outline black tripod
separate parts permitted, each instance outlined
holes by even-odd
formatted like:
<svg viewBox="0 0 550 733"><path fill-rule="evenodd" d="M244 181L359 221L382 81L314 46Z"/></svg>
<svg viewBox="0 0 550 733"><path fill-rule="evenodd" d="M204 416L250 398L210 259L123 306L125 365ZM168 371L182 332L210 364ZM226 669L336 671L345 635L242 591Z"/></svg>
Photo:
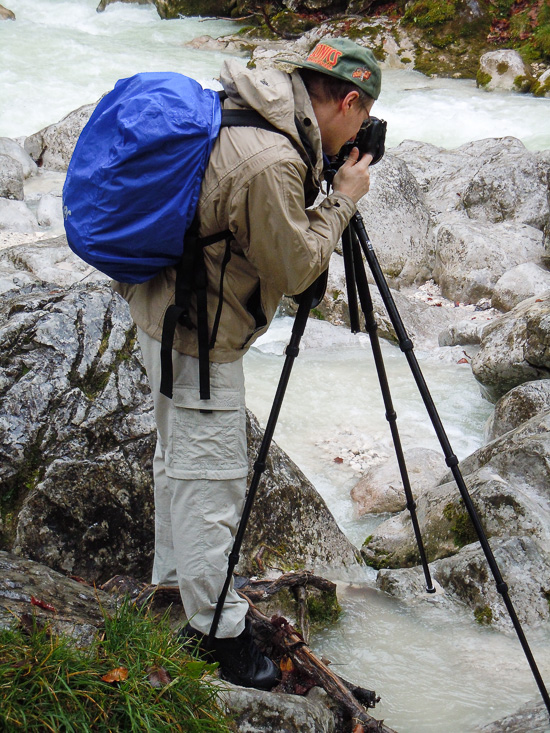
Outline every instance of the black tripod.
<svg viewBox="0 0 550 733"><path fill-rule="evenodd" d="M364 315L366 328L370 338L378 376L398 462L424 574L428 593L435 593L424 549L416 513L416 506L408 477L397 426L397 417L394 410L377 333L377 328L363 258L367 261L398 339L400 348L405 355L441 446L447 463L452 473L494 578L497 590L501 595L547 709L550 714L550 698L520 623L482 525L459 468L457 458L452 449L414 353L412 342L408 336L365 228L361 215L356 212L342 237L351 329L355 333L360 331L358 300ZM314 283L299 297L299 305L274 401L254 468L254 472L232 551L229 556L227 576L219 598L209 636L209 644L214 639L226 596L239 556L246 528L261 476L266 467L266 460L294 360L299 352L299 344L318 290L318 284Z"/></svg>

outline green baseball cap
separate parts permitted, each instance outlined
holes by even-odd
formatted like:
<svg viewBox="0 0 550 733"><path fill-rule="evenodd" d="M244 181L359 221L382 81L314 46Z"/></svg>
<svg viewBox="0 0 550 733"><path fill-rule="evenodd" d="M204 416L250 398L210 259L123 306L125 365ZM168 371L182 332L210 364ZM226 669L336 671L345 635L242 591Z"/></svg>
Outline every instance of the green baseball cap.
<svg viewBox="0 0 550 733"><path fill-rule="evenodd" d="M324 39L316 45L305 60L277 59L280 61L304 68L327 74L351 83L355 84L374 99L379 97L381 86L381 70L372 52L368 49L357 44L346 38Z"/></svg>

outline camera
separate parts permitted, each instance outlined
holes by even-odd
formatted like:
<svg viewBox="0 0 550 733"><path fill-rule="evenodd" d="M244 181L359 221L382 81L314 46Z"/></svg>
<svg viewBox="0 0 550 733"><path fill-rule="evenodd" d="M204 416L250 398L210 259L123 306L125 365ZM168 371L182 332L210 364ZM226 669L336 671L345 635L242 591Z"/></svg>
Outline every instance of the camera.
<svg viewBox="0 0 550 733"><path fill-rule="evenodd" d="M385 150L385 142L387 125L386 121L373 117L371 117L363 123L354 141L346 143L339 152L337 157L337 161L343 163L353 148L358 146L361 158L364 154L370 154L373 158L371 166L380 161L384 154Z"/></svg>

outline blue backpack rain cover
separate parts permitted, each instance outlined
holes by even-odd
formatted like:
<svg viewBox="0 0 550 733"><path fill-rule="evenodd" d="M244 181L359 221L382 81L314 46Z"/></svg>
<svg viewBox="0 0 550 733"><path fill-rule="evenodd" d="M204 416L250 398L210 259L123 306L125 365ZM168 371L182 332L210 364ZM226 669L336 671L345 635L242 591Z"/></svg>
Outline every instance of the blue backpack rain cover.
<svg viewBox="0 0 550 733"><path fill-rule="evenodd" d="M68 243L72 250L84 260L117 281L128 283L140 283L152 278L164 267L177 264L182 255L184 235L194 218L204 172L221 123L221 106L218 94L183 75L171 72L149 72L118 81L114 89L101 100L81 133L69 165L63 191L63 207Z"/></svg>

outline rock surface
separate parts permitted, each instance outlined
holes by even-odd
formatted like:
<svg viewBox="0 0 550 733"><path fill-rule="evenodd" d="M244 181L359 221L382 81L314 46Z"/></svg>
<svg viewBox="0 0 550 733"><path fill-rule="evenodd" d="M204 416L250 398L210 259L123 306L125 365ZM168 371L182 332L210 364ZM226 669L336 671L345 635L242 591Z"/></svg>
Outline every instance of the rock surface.
<svg viewBox="0 0 550 733"><path fill-rule="evenodd" d="M482 385L488 398L494 401L514 387L525 382L548 378L550 374L550 295L539 298L531 298L524 301L513 309L484 328L480 349L472 361L472 369L475 376Z"/></svg>
<svg viewBox="0 0 550 733"><path fill-rule="evenodd" d="M54 285L33 285L5 292L0 307L0 342L3 348L0 369L0 495L2 499L2 546L60 570L99 581L121 572L147 578L152 555L152 459L156 434L148 385L126 304L103 282L64 289ZM250 569L261 544L274 549L288 565L351 567L357 564L356 550L343 535L320 497L294 464L274 444L268 459L269 467L257 498L244 549L241 568ZM249 458L254 463L262 431L251 417L249 435Z"/></svg>
<svg viewBox="0 0 550 733"><path fill-rule="evenodd" d="M530 66L524 61L519 52L509 49L500 50L487 52L481 56L478 77L478 85L489 90L524 91L530 90L533 75Z"/></svg>

